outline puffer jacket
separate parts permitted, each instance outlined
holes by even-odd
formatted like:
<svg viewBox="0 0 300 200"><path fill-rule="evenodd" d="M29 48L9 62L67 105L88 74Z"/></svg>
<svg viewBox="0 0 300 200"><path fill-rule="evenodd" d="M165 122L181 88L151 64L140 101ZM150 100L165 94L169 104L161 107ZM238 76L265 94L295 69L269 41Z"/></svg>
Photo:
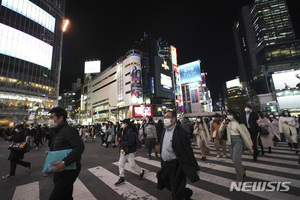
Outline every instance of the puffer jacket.
<svg viewBox="0 0 300 200"><path fill-rule="evenodd" d="M136 149L136 144L134 132L128 127L127 126L123 132L123 129L122 129L117 133L117 137L120 139L119 142L120 146L120 150L123 149L124 149L125 153L132 153L136 152L137 148ZM125 149L128 149L128 151L126 150L125 152Z"/></svg>
<svg viewBox="0 0 300 200"><path fill-rule="evenodd" d="M157 139L157 132L156 127L153 122L149 122L146 126L145 131L146 136L147 134L147 138L153 138Z"/></svg>
<svg viewBox="0 0 300 200"><path fill-rule="evenodd" d="M80 137L77 129L70 126L69 126L67 122L64 122L63 124L53 129L52 136L52 140L50 148L50 151L55 151L67 149L72 149L72 152L66 157L62 160L64 161L66 166L67 166L75 162L79 163L81 159L81 156L84 151L85 146L84 146L83 142Z"/></svg>

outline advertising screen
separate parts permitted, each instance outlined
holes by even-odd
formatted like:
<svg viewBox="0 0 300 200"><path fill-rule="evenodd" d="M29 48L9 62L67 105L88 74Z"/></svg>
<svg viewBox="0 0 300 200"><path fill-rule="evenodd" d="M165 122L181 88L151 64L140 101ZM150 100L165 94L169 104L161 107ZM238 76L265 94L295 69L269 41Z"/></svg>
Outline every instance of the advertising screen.
<svg viewBox="0 0 300 200"><path fill-rule="evenodd" d="M133 108L133 118L142 118L153 117L153 109L152 105L134 105Z"/></svg>
<svg viewBox="0 0 300 200"><path fill-rule="evenodd" d="M275 90L289 89L292 88L300 87L300 70L295 70L297 71L285 72L276 74L272 74L273 81L275 88Z"/></svg>
<svg viewBox="0 0 300 200"><path fill-rule="evenodd" d="M171 46L171 56L172 64L178 65L177 64L177 51L175 47L173 46Z"/></svg>
<svg viewBox="0 0 300 200"><path fill-rule="evenodd" d="M134 56L136 55L129 57L127 61L125 61L130 63L126 65L129 66L131 66L131 103L135 104L140 103L142 103L143 99L142 92L142 72L140 62L141 62L141 58L138 56Z"/></svg>
<svg viewBox="0 0 300 200"><path fill-rule="evenodd" d="M86 61L85 64L84 72L85 74L92 73L100 73L100 69L101 61L99 60L97 61Z"/></svg>
<svg viewBox="0 0 300 200"><path fill-rule="evenodd" d="M201 79L200 64L200 60L199 60L197 61L196 61L179 66L181 79L181 84L183 84L200 81L203 79Z"/></svg>
<svg viewBox="0 0 300 200"><path fill-rule="evenodd" d="M234 79L226 82L226 87L227 89L235 87L241 87L241 84L239 79L237 78L238 79Z"/></svg>
<svg viewBox="0 0 300 200"><path fill-rule="evenodd" d="M54 32L55 26L55 18L39 7L30 1L28 0L2 0L2 1L1 5L18 13L28 18L46 28L52 32Z"/></svg>
<svg viewBox="0 0 300 200"><path fill-rule="evenodd" d="M47 68L51 70L52 59L53 47L50 45L38 39L18 30L5 25L0 23L0 53L6 55L10 56L30 62Z"/></svg>
<svg viewBox="0 0 300 200"><path fill-rule="evenodd" d="M202 86L205 87L206 87L206 80L205 73L201 73L202 82Z"/></svg>
<svg viewBox="0 0 300 200"><path fill-rule="evenodd" d="M163 74L161 74L161 84L164 88L169 89L173 88L172 87L172 80L170 76L167 76Z"/></svg>
<svg viewBox="0 0 300 200"><path fill-rule="evenodd" d="M198 88L198 84L196 81L195 83L191 83L189 84L190 96L191 102L192 104L197 103L199 103L199 97Z"/></svg>
<svg viewBox="0 0 300 200"><path fill-rule="evenodd" d="M300 99L300 89L294 89L296 90L291 90L277 91L276 94L278 103L281 110L286 109L299 109L300 107L300 103L299 105Z"/></svg>

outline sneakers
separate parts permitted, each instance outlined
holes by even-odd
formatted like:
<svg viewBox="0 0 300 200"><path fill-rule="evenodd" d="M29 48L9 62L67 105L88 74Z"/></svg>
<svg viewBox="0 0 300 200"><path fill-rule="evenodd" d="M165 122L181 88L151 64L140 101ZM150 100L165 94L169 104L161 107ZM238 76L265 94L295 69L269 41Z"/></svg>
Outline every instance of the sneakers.
<svg viewBox="0 0 300 200"><path fill-rule="evenodd" d="M31 173L32 169L32 164L30 162L28 167L29 169L29 173Z"/></svg>
<svg viewBox="0 0 300 200"><path fill-rule="evenodd" d="M223 158L226 158L226 155L222 155Z"/></svg>
<svg viewBox="0 0 300 200"><path fill-rule="evenodd" d="M220 155L217 155L216 158L220 158Z"/></svg>
<svg viewBox="0 0 300 200"><path fill-rule="evenodd" d="M145 170L142 170L141 174L140 175L139 179L142 180L144 176Z"/></svg>
<svg viewBox="0 0 300 200"><path fill-rule="evenodd" d="M121 178L115 183L115 186L117 186L121 185L125 183L125 181L123 177L119 177Z"/></svg>
<svg viewBox="0 0 300 200"><path fill-rule="evenodd" d="M2 176L3 181L4 180L9 178L13 178L15 176L13 175L8 174L4 176Z"/></svg>

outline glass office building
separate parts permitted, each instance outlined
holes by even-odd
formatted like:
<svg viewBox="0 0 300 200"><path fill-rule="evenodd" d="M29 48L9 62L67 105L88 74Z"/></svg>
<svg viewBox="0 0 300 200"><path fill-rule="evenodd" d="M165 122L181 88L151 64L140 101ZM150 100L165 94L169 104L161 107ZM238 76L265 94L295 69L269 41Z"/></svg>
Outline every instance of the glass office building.
<svg viewBox="0 0 300 200"><path fill-rule="evenodd" d="M1 0L0 11L0 105L1 113L13 114L11 110L27 110L33 107L48 109L56 105L58 94L61 64L62 42L62 27L64 19L65 4L65 0Z"/></svg>

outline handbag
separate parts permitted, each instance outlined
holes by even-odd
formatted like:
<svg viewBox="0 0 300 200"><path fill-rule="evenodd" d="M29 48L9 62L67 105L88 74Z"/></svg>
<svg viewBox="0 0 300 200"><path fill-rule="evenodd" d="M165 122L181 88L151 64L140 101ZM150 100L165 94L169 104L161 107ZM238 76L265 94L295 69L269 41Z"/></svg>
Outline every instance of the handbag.
<svg viewBox="0 0 300 200"><path fill-rule="evenodd" d="M212 135L212 138L216 138L217 134L217 131L215 130Z"/></svg>
<svg viewBox="0 0 300 200"><path fill-rule="evenodd" d="M195 128L193 132L194 135L199 135L199 129L197 128Z"/></svg>
<svg viewBox="0 0 300 200"><path fill-rule="evenodd" d="M43 173L48 173L52 172L55 168L55 166L51 165L51 163L55 163L61 161L66 157L67 157L72 150L73 149L64 149L66 150L52 151L46 151L47 156L46 157L46 158L42 172ZM76 168L76 162L75 162L70 165L64 168L66 169L63 170L75 170Z"/></svg>
<svg viewBox="0 0 300 200"><path fill-rule="evenodd" d="M154 146L154 149L156 153L159 153L160 151L160 145L158 144Z"/></svg>
<svg viewBox="0 0 300 200"><path fill-rule="evenodd" d="M260 133L261 136L269 135L269 133L267 129L266 128L262 128L261 132Z"/></svg>
<svg viewBox="0 0 300 200"><path fill-rule="evenodd" d="M13 142L12 141L8 149L12 150L23 151L25 152L26 150L26 146L27 142L26 141L24 142L19 143Z"/></svg>
<svg viewBox="0 0 300 200"><path fill-rule="evenodd" d="M221 136L220 139L223 140L227 140L227 129L226 128L221 132Z"/></svg>

